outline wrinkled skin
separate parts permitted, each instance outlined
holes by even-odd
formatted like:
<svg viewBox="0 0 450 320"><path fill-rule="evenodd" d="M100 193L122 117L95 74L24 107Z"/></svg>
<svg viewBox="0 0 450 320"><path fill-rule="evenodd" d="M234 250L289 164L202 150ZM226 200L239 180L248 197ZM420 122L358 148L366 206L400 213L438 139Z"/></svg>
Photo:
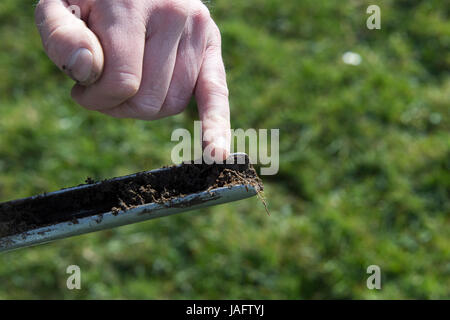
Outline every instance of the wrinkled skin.
<svg viewBox="0 0 450 320"><path fill-rule="evenodd" d="M220 32L203 3L198 0L41 0L36 7L36 21L46 53L55 64L77 82L72 91L73 100L89 110L95 110L114 117L154 120L180 113L185 109L192 95L196 97L200 119L203 123L203 146L208 146L216 160L225 159L229 153L230 131L228 92L224 65L222 60Z"/></svg>

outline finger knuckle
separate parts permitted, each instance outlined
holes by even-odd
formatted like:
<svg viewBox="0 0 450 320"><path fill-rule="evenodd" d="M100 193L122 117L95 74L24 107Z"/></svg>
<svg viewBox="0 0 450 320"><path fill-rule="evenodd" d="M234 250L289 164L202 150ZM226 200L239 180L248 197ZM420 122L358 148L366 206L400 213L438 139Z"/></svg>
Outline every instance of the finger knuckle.
<svg viewBox="0 0 450 320"><path fill-rule="evenodd" d="M209 92L209 94L229 99L229 90L228 88L225 80L217 79L211 79L211 78L204 81L203 85L206 92Z"/></svg>
<svg viewBox="0 0 450 320"><path fill-rule="evenodd" d="M152 119L158 116L161 110L162 106L162 104L161 103L157 103L154 101L148 101L140 105L140 109L142 110L142 115L145 117Z"/></svg>
<svg viewBox="0 0 450 320"><path fill-rule="evenodd" d="M161 1L158 6L158 9L162 12L171 17L177 17L186 20L188 17L190 13L190 7L189 0L173 0L167 1Z"/></svg>
<svg viewBox="0 0 450 320"><path fill-rule="evenodd" d="M228 114L224 114L214 113L210 112L203 117L203 121L205 124L205 133L208 131L214 133L217 129L219 127L228 127L229 125L229 118Z"/></svg>
<svg viewBox="0 0 450 320"><path fill-rule="evenodd" d="M189 98L179 96L171 94L169 94L166 98L164 105L162 109L167 110L170 114L171 115L175 115L181 113L186 107L189 101Z"/></svg>
<svg viewBox="0 0 450 320"><path fill-rule="evenodd" d="M134 96L138 92L140 85L140 79L135 75L130 73L122 72L114 76L114 79L109 81L107 96L115 100L125 100Z"/></svg>
<svg viewBox="0 0 450 320"><path fill-rule="evenodd" d="M221 33L219 28L212 20L209 29L209 33L210 37L209 38L208 45L213 46L221 46Z"/></svg>
<svg viewBox="0 0 450 320"><path fill-rule="evenodd" d="M211 17L209 9L202 3L193 10L192 15L193 20L197 23L206 24L211 20Z"/></svg>
<svg viewBox="0 0 450 320"><path fill-rule="evenodd" d="M151 93L141 93L131 100L130 103L136 111L136 113L143 117L150 119L157 117L161 110L164 101L163 101L155 95Z"/></svg>

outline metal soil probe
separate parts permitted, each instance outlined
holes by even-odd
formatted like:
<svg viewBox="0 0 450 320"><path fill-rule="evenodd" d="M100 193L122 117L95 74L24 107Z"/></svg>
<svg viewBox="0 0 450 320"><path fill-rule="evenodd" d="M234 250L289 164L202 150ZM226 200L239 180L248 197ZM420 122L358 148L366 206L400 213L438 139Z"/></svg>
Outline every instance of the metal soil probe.
<svg viewBox="0 0 450 320"><path fill-rule="evenodd" d="M182 212L239 200L257 195L258 191L255 186L248 184L238 184L190 194L183 197L176 198L164 203L150 203L138 206L128 210L124 210L117 212L111 211L80 218L75 221L71 221L56 223L17 234L0 238L0 252L35 245L69 237L134 223L156 218L163 217ZM83 189L92 189L101 182L94 184L90 184L61 190L43 195L36 196L15 201L25 201L34 199L38 197L42 198L56 195L64 193L68 193ZM119 181L135 177L137 174L116 178L109 181ZM164 170L174 170L175 167L170 167L145 172L148 173L155 173ZM233 156L245 157L248 164L248 157L244 154L234 154Z"/></svg>

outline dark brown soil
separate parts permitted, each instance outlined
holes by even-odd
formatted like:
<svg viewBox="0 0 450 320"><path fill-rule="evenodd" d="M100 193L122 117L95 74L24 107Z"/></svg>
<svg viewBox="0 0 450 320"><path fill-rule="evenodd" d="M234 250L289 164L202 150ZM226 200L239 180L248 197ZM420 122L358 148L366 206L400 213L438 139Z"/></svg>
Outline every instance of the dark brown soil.
<svg viewBox="0 0 450 320"><path fill-rule="evenodd" d="M240 185L253 185L259 191L263 191L263 185L250 163L244 164L216 164L212 165L187 163L180 166L167 167L155 172L143 172L131 177L118 178L95 183L90 178L86 179L87 184L82 188L60 193L39 196L7 202L0 204L0 237L17 234L37 228L61 222L71 221L77 224L77 219L112 211L115 215L122 210L126 210L146 203L164 203L176 198L199 192L227 186Z"/></svg>

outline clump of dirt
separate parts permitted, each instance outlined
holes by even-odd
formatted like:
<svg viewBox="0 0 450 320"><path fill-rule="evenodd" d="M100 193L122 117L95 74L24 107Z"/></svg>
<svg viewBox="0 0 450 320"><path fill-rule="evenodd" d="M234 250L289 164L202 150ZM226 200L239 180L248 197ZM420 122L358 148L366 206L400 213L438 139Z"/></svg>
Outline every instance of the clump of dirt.
<svg viewBox="0 0 450 320"><path fill-rule="evenodd" d="M0 238L16 234L57 223L71 221L77 224L77 219L94 215L99 215L111 211L116 214L123 210L128 210L137 206L150 203L166 203L174 199L198 192L207 191L222 187L229 187L237 185L251 185L260 193L263 189L263 184L247 158L244 164L219 164L212 165L187 163L177 166L167 167L151 172L144 172L131 176L106 180L96 183L92 179L88 178L85 185L80 188L63 192L58 192L36 196L29 198L7 202L0 204Z"/></svg>

